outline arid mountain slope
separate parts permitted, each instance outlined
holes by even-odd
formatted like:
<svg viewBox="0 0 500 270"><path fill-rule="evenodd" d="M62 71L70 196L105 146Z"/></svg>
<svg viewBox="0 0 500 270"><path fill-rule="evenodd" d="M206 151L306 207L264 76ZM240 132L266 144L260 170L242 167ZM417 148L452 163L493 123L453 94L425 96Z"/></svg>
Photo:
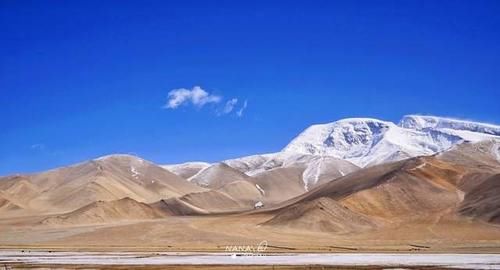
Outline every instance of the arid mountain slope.
<svg viewBox="0 0 500 270"><path fill-rule="evenodd" d="M271 205L276 204L300 195L304 193L304 184L302 180L303 168L291 168L278 168L270 170L254 175L250 181L252 182L262 195L265 205Z"/></svg>
<svg viewBox="0 0 500 270"><path fill-rule="evenodd" d="M201 170L196 174L188 179L188 181L210 189L210 191L193 193L175 199L165 200L173 213L223 213L250 210L257 206L262 207L268 207L302 194L310 188L335 179L358 169L354 164L331 157L325 157L308 155L282 154L277 153L258 156L253 156L216 163ZM178 208L183 210L175 210Z"/></svg>
<svg viewBox="0 0 500 270"><path fill-rule="evenodd" d="M263 195L255 185L248 181L238 181L229 183L218 189L201 192L191 193L180 197L163 200L151 205L174 215L220 214L246 211L254 209L256 204L263 201Z"/></svg>
<svg viewBox="0 0 500 270"><path fill-rule="evenodd" d="M161 167L166 169L171 172L179 176L184 179L188 179L196 174L203 169L204 169L210 166L211 164L204 162L185 162L187 163L168 165L162 165Z"/></svg>
<svg viewBox="0 0 500 270"><path fill-rule="evenodd" d="M0 180L1 187L6 196L13 198L19 198L19 205L41 212L61 212L72 211L96 201L109 201L129 197L141 202L153 202L165 198L175 197L194 192L204 191L204 189L185 180L152 163L136 157L127 155L112 155L71 166L52 170L38 174L9 177L4 180Z"/></svg>
<svg viewBox="0 0 500 270"><path fill-rule="evenodd" d="M40 195L40 189L34 185L25 177L15 175L17 176L7 177L3 180L0 180L0 197L7 201L15 207L4 208L4 209L17 210L24 209L28 209L31 207L30 202L36 197Z"/></svg>
<svg viewBox="0 0 500 270"><path fill-rule="evenodd" d="M263 224L269 226L277 225L302 230L307 227L309 230L326 232L345 233L370 229L377 227L377 223L368 217L350 210L346 207L331 198L321 197L321 198L299 204L292 205Z"/></svg>
<svg viewBox="0 0 500 270"><path fill-rule="evenodd" d="M197 184L200 186L215 189L221 188L223 186L232 182L239 181L246 181L249 177L249 176L231 167L224 163L217 163L199 171L199 172L188 179L189 182Z"/></svg>
<svg viewBox="0 0 500 270"><path fill-rule="evenodd" d="M0 194L0 213L3 213L9 211L21 210L22 208Z"/></svg>
<svg viewBox="0 0 500 270"><path fill-rule="evenodd" d="M244 180L228 181L228 183L220 187L208 191L191 193L180 197L163 200L163 204L155 204L168 208L170 212L177 215L213 214L229 213L247 211L254 209L259 204L265 208L292 198L304 193L302 178L303 168L277 168L260 173L251 177L245 175ZM228 165L222 165L222 171L227 170L234 173L234 169L226 167ZM242 173L238 171L237 176ZM233 178L227 178L228 180Z"/></svg>
<svg viewBox="0 0 500 270"><path fill-rule="evenodd" d="M436 155L436 158L449 164L455 168L462 168L462 177L458 180L457 184L462 190L467 191L493 175L500 172L499 168L500 160L497 155L500 147L500 142L489 140L476 143L464 143L456 146L445 152Z"/></svg>
<svg viewBox="0 0 500 270"><path fill-rule="evenodd" d="M228 184L222 187L217 191L219 191L237 200L243 204L252 207L254 207L257 202L264 200L265 194L255 185L249 181L237 181Z"/></svg>
<svg viewBox="0 0 500 270"><path fill-rule="evenodd" d="M467 144L437 156L415 158L366 168L317 187L306 193L281 204L267 211L274 216L263 225L274 226L290 226L305 229L309 227L321 230L338 231L352 223L353 228L362 223L360 229L378 226L388 226L418 220L430 225L444 218L460 218L464 215L497 223L499 214L497 209L499 204L498 176L492 176L500 171L500 164L487 153L469 150L484 146L483 142L478 144ZM336 213L337 219L329 218L325 212ZM324 224L316 227L307 220L314 220L314 224ZM469 159L475 161L470 164Z"/></svg>
<svg viewBox="0 0 500 270"><path fill-rule="evenodd" d="M200 214L217 214L239 212L253 209L253 204L246 204L239 200L217 190L212 190L198 193L192 193L176 198L167 199L163 201L169 206L170 212L177 213Z"/></svg>
<svg viewBox="0 0 500 270"><path fill-rule="evenodd" d="M255 176L268 171L280 168L298 168L302 169L302 179L304 192L315 186L350 173L360 168L347 161L330 156L302 154L284 152L272 153L274 154L257 155L228 160L223 162L231 167L251 176Z"/></svg>
<svg viewBox="0 0 500 270"><path fill-rule="evenodd" d="M487 179L475 187L466 194L464 200L461 204L459 210L460 214L494 223L500 223L500 173Z"/></svg>
<svg viewBox="0 0 500 270"><path fill-rule="evenodd" d="M131 220L140 220L161 218L167 216L167 214L152 207L147 204L138 202L128 197L119 200L111 201L97 201L74 211L68 213L47 218L42 221L43 224L58 225L74 225L87 224L110 223Z"/></svg>

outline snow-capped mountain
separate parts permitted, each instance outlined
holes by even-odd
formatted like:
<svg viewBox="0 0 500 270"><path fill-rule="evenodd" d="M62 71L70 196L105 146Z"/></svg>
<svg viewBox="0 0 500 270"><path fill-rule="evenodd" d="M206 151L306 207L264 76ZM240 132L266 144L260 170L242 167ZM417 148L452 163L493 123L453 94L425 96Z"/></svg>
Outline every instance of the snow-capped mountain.
<svg viewBox="0 0 500 270"><path fill-rule="evenodd" d="M370 118L349 118L326 124L314 125L308 128L286 146L282 152L329 156L347 160L361 167L423 155L431 155L446 150L455 145L465 141L476 142L489 139L500 140L500 126L432 116L409 115L404 117L399 124Z"/></svg>
<svg viewBox="0 0 500 270"><path fill-rule="evenodd" d="M240 171L250 176L256 176L267 171L279 168L290 168L294 167L303 169L302 179L304 183L304 190L308 190L326 180L331 180L343 176L360 168L347 161L331 156L324 156L290 152L279 152L269 154L248 156L240 158L223 161L227 165Z"/></svg>
<svg viewBox="0 0 500 270"><path fill-rule="evenodd" d="M212 164L197 162L165 166L165 168L190 181L204 184L201 186L212 186L218 183L230 182L237 178L234 171L230 180L222 179L221 175L227 175L229 170L227 166L251 177L280 168L299 168L303 170L302 177L305 191L325 181L330 181L364 167L419 156L432 155L449 149L463 142L477 142L485 140L493 140L499 142L492 145L500 145L500 126L474 122L431 116L407 115L397 124L391 122L368 118L352 118L344 119L331 123L315 125L308 128L292 141L281 152L235 158ZM490 151L500 161L500 147L494 147ZM220 173L222 167L225 173Z"/></svg>
<svg viewBox="0 0 500 270"><path fill-rule="evenodd" d="M281 168L299 168L303 170L302 179L304 183L304 190L306 191L313 187L326 181L330 180L343 176L359 169L359 168L350 162L333 157L289 152L278 152L269 154L255 155L227 160L209 165L204 166L203 168L199 167L196 173L189 177L180 174L182 170L174 170L173 172L189 181L205 187L220 187L224 184L240 180L244 180L242 175L256 177L271 170ZM193 169L199 163L184 163L186 164L162 166L168 170L174 168Z"/></svg>

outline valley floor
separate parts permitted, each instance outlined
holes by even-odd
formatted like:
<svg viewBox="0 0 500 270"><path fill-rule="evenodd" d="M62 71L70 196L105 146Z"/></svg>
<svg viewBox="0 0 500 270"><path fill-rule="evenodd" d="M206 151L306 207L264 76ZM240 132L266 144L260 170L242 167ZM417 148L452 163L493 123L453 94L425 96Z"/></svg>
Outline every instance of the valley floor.
<svg viewBox="0 0 500 270"><path fill-rule="evenodd" d="M56 226L40 224L42 217L24 217L0 219L0 249L30 249L76 251L146 251L169 252L227 252L228 248L255 248L265 240L266 252L279 253L384 252L396 253L403 252L426 253L500 253L500 226L491 224L458 220L452 217L445 217L438 220L417 220L385 227L383 229L360 232L346 232L340 233L319 231L299 230L286 227L258 225L267 220L269 215L254 215L171 217L162 219L115 223L110 224L77 226L73 225Z"/></svg>

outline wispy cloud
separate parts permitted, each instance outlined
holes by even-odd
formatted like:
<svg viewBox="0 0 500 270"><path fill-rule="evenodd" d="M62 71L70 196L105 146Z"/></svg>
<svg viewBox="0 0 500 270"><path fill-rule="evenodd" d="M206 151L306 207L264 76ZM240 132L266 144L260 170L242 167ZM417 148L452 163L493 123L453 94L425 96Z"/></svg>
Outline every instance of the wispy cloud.
<svg viewBox="0 0 500 270"><path fill-rule="evenodd" d="M205 90L199 86L195 86L191 89L185 88L174 89L169 92L167 102L162 108L174 110L184 105L192 105L199 108L209 104L218 105L214 107L214 111L217 116L228 115L233 113L240 118L247 106L247 102L246 100L237 112L236 109L238 106L239 99L235 97L226 99L219 95L216 95Z"/></svg>
<svg viewBox="0 0 500 270"><path fill-rule="evenodd" d="M173 90L168 93L168 98L167 102L164 106L164 108L171 109L175 109L184 104L188 104L190 103L197 107L202 107L207 104L213 103L215 104L221 102L222 97L215 95L209 93L200 87L196 86L191 89L182 88Z"/></svg>
<svg viewBox="0 0 500 270"><path fill-rule="evenodd" d="M223 114L228 114L232 112L238 102L238 99L236 98L232 98L226 102L224 107L220 113L220 115Z"/></svg>
<svg viewBox="0 0 500 270"><path fill-rule="evenodd" d="M245 110L246 110L248 103L248 102L249 101L245 100L242 107L236 112L236 114L238 117L242 117Z"/></svg>

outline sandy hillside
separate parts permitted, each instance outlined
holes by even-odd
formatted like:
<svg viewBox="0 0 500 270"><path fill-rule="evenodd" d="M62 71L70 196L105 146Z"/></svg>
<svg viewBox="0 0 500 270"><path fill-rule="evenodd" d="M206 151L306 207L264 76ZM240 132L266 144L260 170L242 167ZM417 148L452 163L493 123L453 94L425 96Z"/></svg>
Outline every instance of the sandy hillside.
<svg viewBox="0 0 500 270"><path fill-rule="evenodd" d="M4 212L8 212L12 211L21 210L22 208L22 207L14 203L8 199L0 195L0 213Z"/></svg>
<svg viewBox="0 0 500 270"><path fill-rule="evenodd" d="M244 181L250 178L249 176L231 167L224 163L217 163L199 171L198 173L188 179L189 182L197 184L204 187L215 189L220 188L225 185L237 181Z"/></svg>
<svg viewBox="0 0 500 270"><path fill-rule="evenodd" d="M27 209L40 212L63 212L72 211L91 203L98 201L110 201L129 197L142 202L154 202L164 198L180 196L188 193L204 191L204 189L185 180L152 163L136 157L125 155L115 155L37 174L12 177L0 181L1 188L5 195L16 199L15 203Z"/></svg>
<svg viewBox="0 0 500 270"><path fill-rule="evenodd" d="M380 226L390 226L412 222L420 222L432 224L443 218L461 218L465 216L480 218L489 221L496 221L498 217L498 199L496 194L500 194L497 174L500 168L499 164L489 154L483 155L482 151L475 156L468 151L469 147L454 149L453 152L437 156L414 158L393 163L369 167L318 187L309 192L292 199L269 211L275 213L273 218L263 224L268 226L299 227L303 229L334 230L352 225L354 229L360 220ZM464 162L465 158L474 160L474 163ZM316 226L312 224L331 224L327 226ZM471 147L481 147L481 145L472 145ZM337 216L336 220L328 215Z"/></svg>
<svg viewBox="0 0 500 270"><path fill-rule="evenodd" d="M485 180L480 184L476 186L468 192L460 205L460 209L459 210L460 214L474 218L478 218L487 222L500 223L500 173Z"/></svg>
<svg viewBox="0 0 500 270"><path fill-rule="evenodd" d="M41 224L62 225L79 225L86 224L109 223L115 223L120 221L153 219L166 217L167 213L158 210L144 203L138 202L128 197L119 200L111 201L98 201L71 212L65 214L53 216L42 220Z"/></svg>

